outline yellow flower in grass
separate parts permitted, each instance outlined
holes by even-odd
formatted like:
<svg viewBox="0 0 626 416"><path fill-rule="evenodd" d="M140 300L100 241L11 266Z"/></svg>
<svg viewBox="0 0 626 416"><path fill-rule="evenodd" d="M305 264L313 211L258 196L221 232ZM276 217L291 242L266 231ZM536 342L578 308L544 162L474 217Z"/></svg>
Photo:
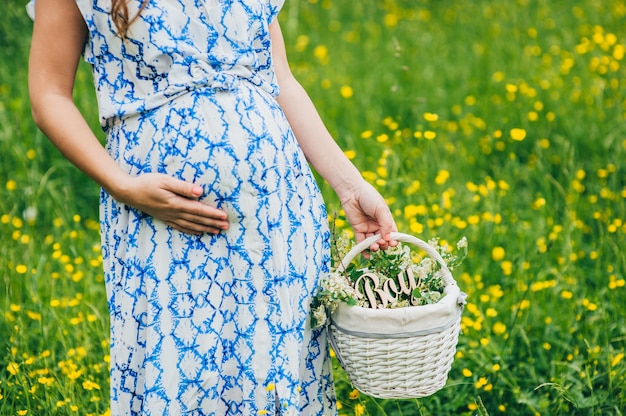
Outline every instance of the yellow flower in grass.
<svg viewBox="0 0 626 416"><path fill-rule="evenodd" d="M450 173L448 170L442 169L443 170L439 170L435 179L435 183L441 185L445 183L448 179L450 177Z"/></svg>
<svg viewBox="0 0 626 416"><path fill-rule="evenodd" d="M343 85L340 89L340 94L344 99L348 99L352 97L354 92L353 91L352 87L351 87L347 85Z"/></svg>
<svg viewBox="0 0 626 416"><path fill-rule="evenodd" d="M381 143L384 143L388 141L390 136L384 133L377 136L376 135L376 140Z"/></svg>
<svg viewBox="0 0 626 416"><path fill-rule="evenodd" d="M385 26L389 27L393 27L397 26L399 18L397 14L392 13L388 13L384 18L384 20Z"/></svg>
<svg viewBox="0 0 626 416"><path fill-rule="evenodd" d="M541 208L545 206L546 205L546 201L545 198L539 197L532 203L532 208L536 210Z"/></svg>
<svg viewBox="0 0 626 416"><path fill-rule="evenodd" d="M416 234L422 234L423 230L423 224L420 223L416 221L412 221L409 226L411 231L412 232Z"/></svg>
<svg viewBox="0 0 626 416"><path fill-rule="evenodd" d="M297 52L302 52L305 50L309 43L309 37L305 35L301 35L297 37L296 42L295 48Z"/></svg>
<svg viewBox="0 0 626 416"><path fill-rule="evenodd" d="M428 140L432 140L436 138L436 136L437 136L435 132L430 130L426 130L423 134L423 137Z"/></svg>
<svg viewBox="0 0 626 416"><path fill-rule="evenodd" d="M407 219L413 218L420 215L422 216L427 214L428 210L426 206L422 204L418 205L412 204L410 204L405 206L404 211L404 217Z"/></svg>
<svg viewBox="0 0 626 416"><path fill-rule="evenodd" d="M526 134L526 130L519 128L514 128L510 130L510 135L513 140L518 141L522 141L526 138L527 132Z"/></svg>
<svg viewBox="0 0 626 416"><path fill-rule="evenodd" d="M480 217L477 215L470 215L467 219L467 223L471 225L475 225L479 223L480 221Z"/></svg>
<svg viewBox="0 0 626 416"><path fill-rule="evenodd" d="M71 380L75 380L82 376L83 372L80 370L77 370L73 371L69 371L71 372L67 373L67 377Z"/></svg>
<svg viewBox="0 0 626 416"><path fill-rule="evenodd" d="M505 250L504 248L500 246L497 246L492 249L492 259L495 261L499 261L505 258Z"/></svg>
<svg viewBox="0 0 626 416"><path fill-rule="evenodd" d="M53 384L55 380L53 377L44 377L46 376L38 378L37 382L45 386L49 386Z"/></svg>
<svg viewBox="0 0 626 416"><path fill-rule="evenodd" d="M585 308L589 311L595 311L598 309L598 305L585 298L582 303Z"/></svg>
<svg viewBox="0 0 626 416"><path fill-rule="evenodd" d="M439 118L438 114L426 112L423 115L424 120L430 122L434 122L438 120Z"/></svg>
<svg viewBox="0 0 626 416"><path fill-rule="evenodd" d="M501 335L505 333L507 329L506 325L500 322L496 322L493 326L492 329L494 334L499 335Z"/></svg>
<svg viewBox="0 0 626 416"><path fill-rule="evenodd" d="M354 415L357 416L361 416L365 414L365 406L359 403L355 405L354 410Z"/></svg>
<svg viewBox="0 0 626 416"><path fill-rule="evenodd" d="M7 366L7 371L11 374L15 376L16 375L19 373L19 364L14 362L10 362Z"/></svg>
<svg viewBox="0 0 626 416"><path fill-rule="evenodd" d="M40 313L32 311L26 311L27 316L31 319L37 321L41 321L42 317L42 316Z"/></svg>
<svg viewBox="0 0 626 416"><path fill-rule="evenodd" d="M359 391L356 389L354 389L350 392L349 397L352 400L356 400L359 396Z"/></svg>
<svg viewBox="0 0 626 416"><path fill-rule="evenodd" d="M488 383L488 379L485 377L481 377L476 381L475 386L476 389L480 389L487 385Z"/></svg>
<svg viewBox="0 0 626 416"><path fill-rule="evenodd" d="M321 61L327 61L328 57L328 48L324 45L319 45L314 48L314 49L313 53L316 58Z"/></svg>
<svg viewBox="0 0 626 416"><path fill-rule="evenodd" d="M614 274L609 277L610 280L608 285L609 289L614 289L622 287L624 287L626 283L625 279L617 279Z"/></svg>

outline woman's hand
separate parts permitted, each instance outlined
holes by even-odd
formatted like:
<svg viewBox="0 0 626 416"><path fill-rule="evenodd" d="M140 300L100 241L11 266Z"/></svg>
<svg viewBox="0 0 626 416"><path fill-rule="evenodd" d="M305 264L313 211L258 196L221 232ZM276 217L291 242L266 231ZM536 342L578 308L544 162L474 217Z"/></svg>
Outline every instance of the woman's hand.
<svg viewBox="0 0 626 416"><path fill-rule="evenodd" d="M340 200L347 218L355 233L357 243L373 235L379 234L383 237L370 246L370 250L374 251L397 245L396 240L391 240L390 233L398 230L385 200L373 186L363 180L358 188L345 195L340 195Z"/></svg>
<svg viewBox="0 0 626 416"><path fill-rule="evenodd" d="M222 210L207 205L197 200L203 193L202 187L163 174L155 173L149 173L131 178L112 195L117 200L140 210L164 222L175 229L186 233L198 235L205 233L211 233L215 234L227 229L229 225L226 213Z"/></svg>

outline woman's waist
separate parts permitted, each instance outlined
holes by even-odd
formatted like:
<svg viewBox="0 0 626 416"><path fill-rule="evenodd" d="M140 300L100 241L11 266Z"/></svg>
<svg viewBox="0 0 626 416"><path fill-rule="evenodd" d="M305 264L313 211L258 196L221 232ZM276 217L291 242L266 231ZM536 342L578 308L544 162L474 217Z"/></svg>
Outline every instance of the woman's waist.
<svg viewBox="0 0 626 416"><path fill-rule="evenodd" d="M247 67L240 65L217 70L207 62L198 61L187 66L172 67L172 71L158 81L154 81L149 88L140 82L136 84L129 82L127 86L123 86L114 90L104 87L98 88L98 99L101 123L105 130L109 127L124 119L137 116L143 113L149 112L172 103L190 93L197 92L205 96L212 96L217 94L236 95L243 91L252 90L259 92L266 98L274 98L277 94L277 87L273 84L256 75Z"/></svg>

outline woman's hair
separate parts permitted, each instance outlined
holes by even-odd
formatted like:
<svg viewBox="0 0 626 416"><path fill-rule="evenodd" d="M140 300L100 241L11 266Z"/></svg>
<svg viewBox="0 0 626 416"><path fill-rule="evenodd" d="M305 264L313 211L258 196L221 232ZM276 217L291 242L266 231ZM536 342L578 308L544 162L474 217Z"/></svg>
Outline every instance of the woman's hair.
<svg viewBox="0 0 626 416"><path fill-rule="evenodd" d="M126 34L129 27L139 16L142 10L147 6L148 0L143 0L140 9L134 17L130 18L128 12L127 0L111 0L111 16L114 24L117 30L118 35L125 39Z"/></svg>

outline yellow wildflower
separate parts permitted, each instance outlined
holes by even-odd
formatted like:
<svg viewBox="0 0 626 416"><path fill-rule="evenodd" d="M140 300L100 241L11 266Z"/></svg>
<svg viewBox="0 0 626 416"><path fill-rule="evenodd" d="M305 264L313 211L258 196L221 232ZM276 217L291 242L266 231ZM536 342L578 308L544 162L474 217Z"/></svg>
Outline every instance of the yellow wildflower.
<svg viewBox="0 0 626 416"><path fill-rule="evenodd" d="M526 134L527 134L525 130L520 128L514 128L510 130L510 135L513 140L518 141L522 141L526 138Z"/></svg>
<svg viewBox="0 0 626 416"><path fill-rule="evenodd" d="M11 374L15 376L16 375L19 373L19 364L14 362L10 362L7 366L7 371Z"/></svg>
<svg viewBox="0 0 626 416"><path fill-rule="evenodd" d="M492 258L494 261L498 261L502 260L505 256L505 250L504 248L500 246L497 246L492 249Z"/></svg>
<svg viewBox="0 0 626 416"><path fill-rule="evenodd" d="M496 322L493 326L492 329L495 335L501 335L505 333L507 329L506 325L500 322Z"/></svg>
<svg viewBox="0 0 626 416"><path fill-rule="evenodd" d="M352 87L348 86L349 85L345 85L340 88L340 94L343 98L348 99L352 97L353 95L353 91Z"/></svg>

